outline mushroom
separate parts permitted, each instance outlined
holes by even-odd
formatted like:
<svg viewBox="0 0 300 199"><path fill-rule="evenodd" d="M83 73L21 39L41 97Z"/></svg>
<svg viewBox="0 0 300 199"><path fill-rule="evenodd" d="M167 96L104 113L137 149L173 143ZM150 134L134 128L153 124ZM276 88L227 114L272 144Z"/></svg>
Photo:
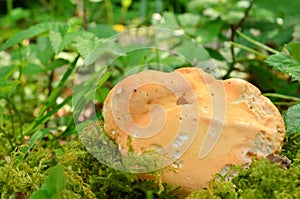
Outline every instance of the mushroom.
<svg viewBox="0 0 300 199"><path fill-rule="evenodd" d="M172 160L173 164L163 169L162 174L162 180L172 185L181 186L182 196L207 186L208 181L212 179L214 175L220 172L229 165L242 165L248 163L253 159L264 158L271 154L276 154L280 152L285 133L284 123L279 111L268 98L264 97L256 87L246 81L235 78L224 80L217 80L197 67L186 67L167 73L151 70L144 71L125 78L112 89L104 102L103 115L105 123L104 128L108 135L118 143L120 151L129 151L128 138L132 138L131 143L134 153L139 154L151 150L161 151Z"/></svg>

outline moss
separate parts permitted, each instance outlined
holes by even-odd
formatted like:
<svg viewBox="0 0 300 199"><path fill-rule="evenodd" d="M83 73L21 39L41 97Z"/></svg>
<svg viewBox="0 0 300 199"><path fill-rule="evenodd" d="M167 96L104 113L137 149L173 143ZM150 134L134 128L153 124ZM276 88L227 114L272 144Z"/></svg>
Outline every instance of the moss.
<svg viewBox="0 0 300 199"><path fill-rule="evenodd" d="M68 161L63 164L69 165L69 176L71 175L69 181L74 181L70 185L69 189L74 189L74 187L78 187L78 185L83 184L88 185L91 192L89 197L86 197L86 193L82 195L82 197L91 198L99 198L103 199L108 198L146 198L147 196L151 198L171 198L176 198L176 197L173 191L174 188L170 187L166 184L161 184L154 180L140 180L136 174L118 171L100 163L100 162L84 149L83 145L79 142L75 142L72 146L68 147L67 152L63 159ZM73 180L78 178L77 183ZM77 184L79 180L81 183ZM94 193L93 197L91 193Z"/></svg>
<svg viewBox="0 0 300 199"><path fill-rule="evenodd" d="M200 190L189 195L186 199L212 199L231 198L237 198L237 194L233 183L224 181L214 180L210 182L209 187L210 188L206 189Z"/></svg>
<svg viewBox="0 0 300 199"><path fill-rule="evenodd" d="M217 177L211 182L206 190L201 190L191 194L187 199L200 198L239 198L250 199L263 198L261 199L270 198L296 198L300 196L300 167L295 167L288 169L281 169L278 164L271 164L268 160L263 159L254 162L247 168L237 167L233 167L234 171L238 171L238 175L231 180L226 182L226 179Z"/></svg>
<svg viewBox="0 0 300 199"><path fill-rule="evenodd" d="M26 196L30 195L33 191L43 183L43 181L47 174L48 168L55 164L56 160L52 158L52 154L49 149L40 148L29 154L25 161L22 159L24 156L21 151L22 147L21 147L10 155L12 156L7 156L6 159L1 161L0 174L0 194L1 198L7 198L16 197L16 195L21 195Z"/></svg>
<svg viewBox="0 0 300 199"><path fill-rule="evenodd" d="M238 176L233 179L232 181L236 187L239 198L293 198L295 196L300 194L300 189L296 188L300 186L300 167L296 167L286 170L282 169L276 164L271 164L268 160L262 160L255 162L247 169L241 169Z"/></svg>
<svg viewBox="0 0 300 199"><path fill-rule="evenodd" d="M102 164L85 149L80 140L67 141L64 146L47 144L46 148L43 147L47 141L43 141L32 150L26 157L22 152L22 148L27 146L22 146L15 152L10 154L10 156L0 162L0 198L19 198L25 196L29 196L40 188L44 182L46 177L53 166L60 162L64 167L65 177L67 182L62 192L61 198L67 199L84 198L88 199L97 198L105 199L108 198L128 198L132 199L137 198L159 198L163 199L176 198L173 188L156 180L140 180L135 174L118 171Z"/></svg>
<svg viewBox="0 0 300 199"><path fill-rule="evenodd" d="M294 167L299 165L300 167L300 132L298 133L292 134L288 136L287 135L286 141L282 149L282 150L281 154L284 155L291 160L292 160L293 164L291 165L294 166Z"/></svg>
<svg viewBox="0 0 300 199"><path fill-rule="evenodd" d="M67 199L84 198L99 198L103 199L110 198L141 198L152 199L156 198L165 199L178 198L176 195L177 188L169 186L159 181L159 173L157 179L151 180L142 180L135 174L118 171L107 166L101 163L87 151L80 140L72 138L74 140L67 140L63 146L54 140L41 140L26 156L21 152L25 145L21 146L15 151L8 156L0 161L0 198L20 198L30 196L33 192L38 190L42 185L51 168L59 162L64 166L65 177L67 182L62 192L61 198ZM300 167L299 163L300 157L300 133L288 136L281 154L286 156L293 161L289 169L281 169L278 164L273 164L266 160L262 159L254 162L247 168L237 166L233 166L228 174L236 173L229 181L227 176L216 175L214 179L209 184L208 188L200 190L189 195L186 199L216 198L243 198L247 199L256 198L300 198ZM109 143L108 151L102 151L115 154L117 153L115 143ZM97 143L102 140L93 139ZM107 161L116 161L114 159ZM129 159L131 162L135 159Z"/></svg>

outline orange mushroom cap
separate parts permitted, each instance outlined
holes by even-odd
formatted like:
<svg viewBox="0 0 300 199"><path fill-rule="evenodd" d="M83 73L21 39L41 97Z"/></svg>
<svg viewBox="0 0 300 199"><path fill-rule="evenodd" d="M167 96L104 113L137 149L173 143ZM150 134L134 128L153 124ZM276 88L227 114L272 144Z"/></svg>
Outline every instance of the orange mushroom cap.
<svg viewBox="0 0 300 199"><path fill-rule="evenodd" d="M212 179L213 175L219 172L227 165L250 163L252 158L259 158L280 152L285 133L284 123L279 111L268 98L264 97L256 87L246 81L234 78L222 81L214 78L200 69L193 67L179 68L173 72L167 73L149 70L127 77L117 84L109 93L104 103L103 114L105 124L104 128L108 135L118 143L120 150L128 151L128 136L132 137L131 144L136 154L151 150L163 149L165 154L177 163L176 169L165 169L162 173L162 180L170 184L181 186L184 194L197 190L206 186L208 181Z"/></svg>

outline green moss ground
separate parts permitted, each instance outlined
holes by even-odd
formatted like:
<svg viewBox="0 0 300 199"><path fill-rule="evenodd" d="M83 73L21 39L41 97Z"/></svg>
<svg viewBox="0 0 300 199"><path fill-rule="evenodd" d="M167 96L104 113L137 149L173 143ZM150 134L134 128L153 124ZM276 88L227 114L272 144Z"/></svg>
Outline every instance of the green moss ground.
<svg viewBox="0 0 300 199"><path fill-rule="evenodd" d="M60 198L128 198L132 199L137 198L144 198L148 199L159 198L177 198L176 194L177 188L166 185L157 180L139 180L135 174L126 173L114 170L102 164L86 151L80 140L69 141L62 145L52 139L52 142L46 141L41 141L39 145L25 157L21 151L22 147L17 150L0 162L0 180L1 198L25 198L38 190L43 184L52 167L59 163L64 166L64 175L60 177L65 179L66 183L61 192ZM253 162L248 169L235 166L231 169L238 174L232 180L228 181L225 176L216 175L215 179L211 181L207 189L200 190L189 195L187 199L202 198L283 198L300 198L300 167L299 163L300 139L300 133L288 137L281 154L286 156L293 161L289 169L281 169L278 164L273 164L266 160L261 160Z"/></svg>

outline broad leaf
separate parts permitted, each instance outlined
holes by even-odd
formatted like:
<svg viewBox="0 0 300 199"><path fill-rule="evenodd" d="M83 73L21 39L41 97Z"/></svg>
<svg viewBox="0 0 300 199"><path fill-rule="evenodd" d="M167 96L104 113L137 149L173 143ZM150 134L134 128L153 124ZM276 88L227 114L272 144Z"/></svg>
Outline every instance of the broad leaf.
<svg viewBox="0 0 300 199"><path fill-rule="evenodd" d="M89 32L95 34L97 37L102 38L108 38L116 34L116 32L111 25L103 24L97 24L99 25L94 25L89 27Z"/></svg>
<svg viewBox="0 0 300 199"><path fill-rule="evenodd" d="M258 64L254 64L248 69L250 69L249 71L251 75L251 77L250 81L251 81L256 84L255 85L259 87L262 92L268 92L273 91L277 93L288 95L292 95L296 92L300 85L296 82L289 82L282 78L277 75L273 70L269 70L269 68L267 67L262 66Z"/></svg>
<svg viewBox="0 0 300 199"><path fill-rule="evenodd" d="M289 134L299 133L300 131L300 103L289 108L285 115L284 120L285 120L286 128L286 133Z"/></svg>
<svg viewBox="0 0 300 199"><path fill-rule="evenodd" d="M95 45L99 43L100 39L93 34L93 33L82 31L75 31L65 35L64 40L64 46L66 46L70 44L79 52L81 56L85 58L91 51L95 46Z"/></svg>
<svg viewBox="0 0 300 199"><path fill-rule="evenodd" d="M47 71L55 69L61 67L65 65L69 64L71 63L67 60L60 58L59 58L55 60L46 68Z"/></svg>
<svg viewBox="0 0 300 199"><path fill-rule="evenodd" d="M53 167L49 174L46 178L45 182L39 190L33 193L30 199L55 199L60 198L61 191L62 191L65 184L66 184L66 180L65 178L63 165L59 164L58 164L54 167Z"/></svg>
<svg viewBox="0 0 300 199"><path fill-rule="evenodd" d="M62 36L60 32L52 31L50 31L49 36L49 40L50 38L51 45L55 53L56 54L57 54L62 51L64 46L63 45L63 40Z"/></svg>
<svg viewBox="0 0 300 199"><path fill-rule="evenodd" d="M209 21L204 24L203 24L202 28L201 28L198 30L197 31L198 40L203 44L210 43L208 42L213 42L217 37L220 32L221 28L223 24L223 22L219 20L214 20L216 21Z"/></svg>
<svg viewBox="0 0 300 199"><path fill-rule="evenodd" d="M21 31L12 36L1 46L0 51L4 50L26 39L34 37L46 31L45 30L45 29L35 26L32 27L26 30Z"/></svg>
<svg viewBox="0 0 300 199"><path fill-rule="evenodd" d="M58 22L48 22L44 23L38 24L26 30L21 31L17 33L11 37L1 46L0 51L4 50L26 39L28 39L36 36L42 33L49 31L54 31L62 33L64 33L67 31L68 27L66 24Z"/></svg>
<svg viewBox="0 0 300 199"><path fill-rule="evenodd" d="M36 26L45 29L43 30L52 31L60 32L62 34L66 33L69 27L67 24L60 22L44 22L46 23L41 23L36 25Z"/></svg>
<svg viewBox="0 0 300 199"><path fill-rule="evenodd" d="M300 42L295 42L291 43L285 46L288 50L290 52L291 56L292 57L297 60L300 61Z"/></svg>
<svg viewBox="0 0 300 199"><path fill-rule="evenodd" d="M4 77L8 79L17 69L18 68L14 65L11 65L7 66L0 66L0 77Z"/></svg>
<svg viewBox="0 0 300 199"><path fill-rule="evenodd" d="M284 73L285 73L289 74L292 78L292 81L296 80L300 80L300 63L298 60L294 59L293 58L283 54L284 53L280 53L272 55L265 60L266 63L278 70Z"/></svg>
<svg viewBox="0 0 300 199"><path fill-rule="evenodd" d="M37 56L39 60L40 60L43 65L47 65L52 58L53 58L54 54L54 52L52 48L48 46L52 45L50 43L49 37L41 36L37 38L37 42L36 47L38 49L35 49L36 51Z"/></svg>
<svg viewBox="0 0 300 199"><path fill-rule="evenodd" d="M2 77L0 77L0 98L5 97L10 97L15 91L20 82L19 80L12 81L8 81L6 78Z"/></svg>
<svg viewBox="0 0 300 199"><path fill-rule="evenodd" d="M40 73L44 71L43 66L42 68L40 64L31 63L27 63L29 64L24 65L23 69L23 73L26 75L35 75Z"/></svg>

